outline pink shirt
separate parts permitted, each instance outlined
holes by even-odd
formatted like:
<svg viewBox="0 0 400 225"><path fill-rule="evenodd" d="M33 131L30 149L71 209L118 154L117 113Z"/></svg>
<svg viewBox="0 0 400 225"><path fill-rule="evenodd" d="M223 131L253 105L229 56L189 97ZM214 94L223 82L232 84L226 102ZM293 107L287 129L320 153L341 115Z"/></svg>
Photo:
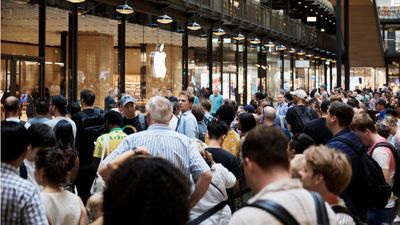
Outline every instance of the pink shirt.
<svg viewBox="0 0 400 225"><path fill-rule="evenodd" d="M384 142L389 143L385 138L381 137L379 137L376 142L371 145L368 149L368 153L380 166L383 169L389 170L390 176L390 184L393 185L394 175L396 166L394 156L392 152L389 148L385 147L379 147L375 149L374 149L375 145L381 142ZM374 150L372 153L373 148Z"/></svg>

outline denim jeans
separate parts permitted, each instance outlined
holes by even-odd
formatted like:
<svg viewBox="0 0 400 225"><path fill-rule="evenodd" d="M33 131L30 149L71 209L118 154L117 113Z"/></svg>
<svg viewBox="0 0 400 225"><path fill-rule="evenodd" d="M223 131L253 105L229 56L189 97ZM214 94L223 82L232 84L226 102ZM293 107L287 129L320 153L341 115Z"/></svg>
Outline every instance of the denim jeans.
<svg viewBox="0 0 400 225"><path fill-rule="evenodd" d="M375 225L388 224L392 224L393 221L396 216L397 211L399 206L400 201L398 200L396 200L395 206L392 208L388 208L373 210L369 210L368 213L368 225Z"/></svg>

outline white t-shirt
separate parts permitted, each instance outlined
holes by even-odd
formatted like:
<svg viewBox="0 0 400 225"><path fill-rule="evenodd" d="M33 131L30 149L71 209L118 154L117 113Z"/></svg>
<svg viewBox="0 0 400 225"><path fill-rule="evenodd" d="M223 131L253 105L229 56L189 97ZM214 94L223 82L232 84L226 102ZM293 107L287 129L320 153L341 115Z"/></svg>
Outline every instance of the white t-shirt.
<svg viewBox="0 0 400 225"><path fill-rule="evenodd" d="M51 193L40 193L43 204L45 209L46 215L50 223L54 225L78 225L80 220L81 214L81 205L79 197L75 195L68 191L61 191L63 192Z"/></svg>
<svg viewBox="0 0 400 225"><path fill-rule="evenodd" d="M60 117L56 117L51 120L46 121L45 124L49 125L52 129L54 128L59 121L64 120L68 121L71 124L73 132L74 137L76 140L76 136L77 130L75 122L68 117L62 116L58 116Z"/></svg>
<svg viewBox="0 0 400 225"><path fill-rule="evenodd" d="M195 219L207 211L211 208L228 198L226 191L226 189L234 186L236 182L236 177L221 164L217 163L211 166L212 176L212 180L208 190L201 200L194 206L190 212L190 220ZM220 225L224 224L228 224L232 213L228 205L217 212L206 220L201 223L203 225L213 225L217 224Z"/></svg>

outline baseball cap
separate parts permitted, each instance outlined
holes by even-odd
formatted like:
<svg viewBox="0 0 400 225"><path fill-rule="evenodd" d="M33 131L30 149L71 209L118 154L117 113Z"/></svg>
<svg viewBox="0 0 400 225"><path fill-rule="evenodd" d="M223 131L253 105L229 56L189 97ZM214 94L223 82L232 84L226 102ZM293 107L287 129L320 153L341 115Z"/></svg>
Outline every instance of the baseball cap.
<svg viewBox="0 0 400 225"><path fill-rule="evenodd" d="M246 105L243 107L243 111L244 110L250 113L254 113L255 109L254 106L250 105Z"/></svg>
<svg viewBox="0 0 400 225"><path fill-rule="evenodd" d="M129 95L125 95L121 97L120 102L122 106L124 106L128 103L133 102L131 103L135 103L136 101L134 98Z"/></svg>
<svg viewBox="0 0 400 225"><path fill-rule="evenodd" d="M67 108L67 101L65 97L61 95L56 95L51 98L51 104L57 107L57 108L60 112L61 113L65 114L68 113Z"/></svg>
<svg viewBox="0 0 400 225"><path fill-rule="evenodd" d="M289 93L292 94L294 96L296 96L302 99L304 99L308 97L307 93L303 90L301 89L297 89L299 90L296 90Z"/></svg>

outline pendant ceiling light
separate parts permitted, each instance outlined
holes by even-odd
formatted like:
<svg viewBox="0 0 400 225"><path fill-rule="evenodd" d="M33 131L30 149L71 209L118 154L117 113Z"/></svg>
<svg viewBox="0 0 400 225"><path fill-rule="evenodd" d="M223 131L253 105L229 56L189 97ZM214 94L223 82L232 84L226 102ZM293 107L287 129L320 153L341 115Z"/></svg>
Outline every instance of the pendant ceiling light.
<svg viewBox="0 0 400 225"><path fill-rule="evenodd" d="M292 54L296 52L296 49L292 47L291 47L288 52Z"/></svg>
<svg viewBox="0 0 400 225"><path fill-rule="evenodd" d="M278 45L277 48L278 51L282 51L286 50L286 46L282 44L280 45Z"/></svg>
<svg viewBox="0 0 400 225"><path fill-rule="evenodd" d="M147 26L151 29L150 30L154 31L152 30L158 30L159 29L159 25L155 23L152 23Z"/></svg>
<svg viewBox="0 0 400 225"><path fill-rule="evenodd" d="M313 55L312 53L309 53L305 55L305 56L310 58L314 56Z"/></svg>
<svg viewBox="0 0 400 225"><path fill-rule="evenodd" d="M194 21L188 24L187 27L189 30L196 31L201 29L202 28L201 25L194 20Z"/></svg>
<svg viewBox="0 0 400 225"><path fill-rule="evenodd" d="M207 34L203 32L200 36L201 39L204 40L208 38L208 34Z"/></svg>
<svg viewBox="0 0 400 225"><path fill-rule="evenodd" d="M67 0L68 2L75 3L81 3L87 0Z"/></svg>
<svg viewBox="0 0 400 225"><path fill-rule="evenodd" d="M302 56L306 54L302 48L301 50L297 52L297 56L298 55Z"/></svg>
<svg viewBox="0 0 400 225"><path fill-rule="evenodd" d="M264 44L264 46L269 47L274 47L275 45L272 41L268 41L268 43Z"/></svg>
<svg viewBox="0 0 400 225"><path fill-rule="evenodd" d="M260 39L256 37L254 37L248 41L251 42L249 43L256 45L261 43Z"/></svg>
<svg viewBox="0 0 400 225"><path fill-rule="evenodd" d="M165 14L160 16L157 18L157 22L161 23L162 24L168 24L174 21L173 20L173 19L165 13Z"/></svg>
<svg viewBox="0 0 400 225"><path fill-rule="evenodd" d="M213 34L219 36L221 36L225 34L225 31L220 27L216 28L218 29L213 30Z"/></svg>
<svg viewBox="0 0 400 225"><path fill-rule="evenodd" d="M127 0L125 0L123 5L118 6L116 9L117 12L122 14L129 15L127 14L132 14L134 11L132 7L131 7L127 4Z"/></svg>
<svg viewBox="0 0 400 225"><path fill-rule="evenodd" d="M233 36L233 39L237 41L241 41L245 39L245 36L239 32L238 32L236 36Z"/></svg>

